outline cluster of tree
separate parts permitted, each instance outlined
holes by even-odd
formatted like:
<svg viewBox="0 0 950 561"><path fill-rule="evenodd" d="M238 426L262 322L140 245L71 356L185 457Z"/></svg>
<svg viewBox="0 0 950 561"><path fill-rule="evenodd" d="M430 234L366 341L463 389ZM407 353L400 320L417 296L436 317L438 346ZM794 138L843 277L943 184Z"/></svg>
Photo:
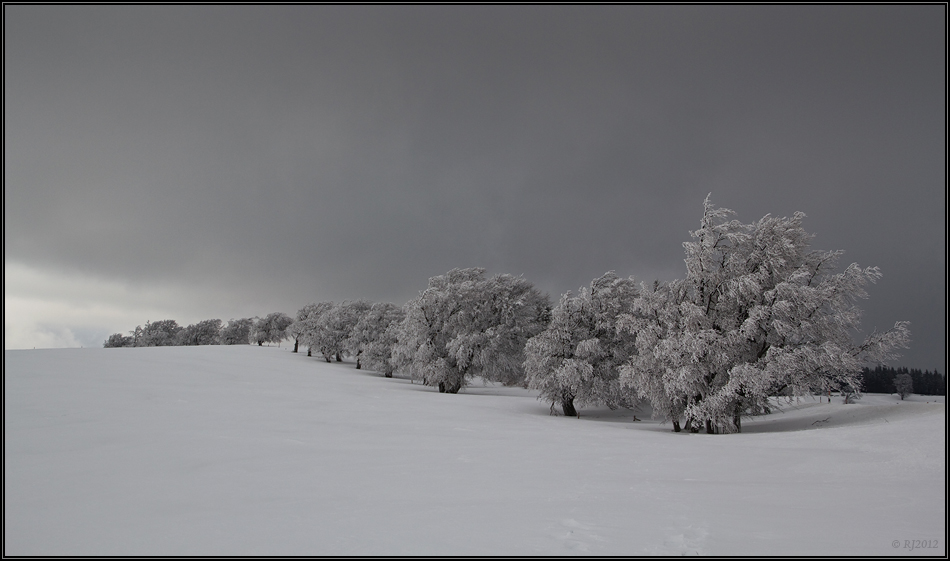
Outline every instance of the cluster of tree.
<svg viewBox="0 0 950 561"><path fill-rule="evenodd" d="M266 343L273 343L280 344L280 342L287 338L286 330L293 321L288 315L280 312L274 312L262 318L254 318L250 326L247 339L249 343L256 343L259 347Z"/></svg>
<svg viewBox="0 0 950 561"><path fill-rule="evenodd" d="M862 365L892 359L909 341L908 323L898 322L886 333L874 333L858 345L851 338L859 326L860 311L854 302L867 296L864 288L881 276L877 268L861 268L854 263L841 272L834 270L841 251L810 251L811 236L802 229L803 213L789 218L766 217L747 225L731 218L732 211L714 207L707 197L700 228L692 233L693 241L685 243L686 277L672 282L642 285L607 274L575 297L566 295L552 313L553 320L545 332L528 342L526 365L531 386L540 389L543 397L562 404L565 414L574 413L573 400L619 406L641 399L649 400L655 413L681 431L681 420L694 433L702 428L711 433L741 431L741 417L768 411L771 396L798 396L860 388Z"/></svg>
<svg viewBox="0 0 950 561"><path fill-rule="evenodd" d="M104 348L129 347L219 345L278 343L286 338L285 331L293 320L285 314L276 312L261 318L252 318L232 319L226 325L219 319L204 320L184 327L170 319L153 322L146 322L145 326L138 326L127 335L116 333L108 337L104 343Z"/></svg>
<svg viewBox="0 0 950 561"><path fill-rule="evenodd" d="M404 309L390 303L373 303L363 300L357 300L336 304L331 302L311 303L299 310L295 320L286 331L294 341L294 352L298 352L300 343L308 347L307 355L312 357L314 351L320 353L327 362L342 361L343 356L355 357L357 370L364 366L383 373L387 377L392 377L394 366L390 359L395 337L395 329L404 317Z"/></svg>
<svg viewBox="0 0 950 561"><path fill-rule="evenodd" d="M935 395L946 396L946 376L936 371L922 371L918 369L909 369L905 367L896 368L879 365L874 368L864 368L861 375L862 383L862 391L868 393L901 393L896 386L897 376L906 375L910 380L911 392L920 395ZM907 383L906 378L902 384L906 388Z"/></svg>
<svg viewBox="0 0 950 561"><path fill-rule="evenodd" d="M381 354L380 346L386 347L382 352L388 362L389 347L385 346L386 332L390 325L402 319L402 309L394 304L384 303L370 303L363 299L336 304L332 302L323 302L308 304L299 310L296 318L287 329L287 333L294 341L294 353L302 343L307 347L307 356L312 356L315 350L328 362L333 360L342 361L344 355L356 357L356 368L362 368L364 361L374 370L379 370L391 377L392 371L388 364L380 361Z"/></svg>
<svg viewBox="0 0 950 561"><path fill-rule="evenodd" d="M276 342L291 337L296 353L301 344L330 362L348 356L390 378L396 370L446 393L456 393L475 377L540 390L540 398L574 416L578 405L635 406L639 400L649 400L655 415L671 422L675 431L739 432L742 417L769 411L770 398L842 391L855 398L862 391L874 391L861 367L895 358L909 342L908 322L898 322L887 332L872 334L857 345L851 338L858 329L861 312L855 302L868 296L864 288L881 277L879 270L853 264L839 272L836 267L842 252L810 250L812 236L802 229L803 213L778 219L768 215L748 225L732 219L733 211L716 207L706 198L700 227L684 245L686 273L683 279L647 285L608 272L574 294L567 292L553 308L548 297L523 278L506 275L487 276L481 268L456 269L430 279L427 288L404 306L363 301L308 303L292 319L280 313L249 321L246 333L227 342ZM205 344L209 341L226 342L223 334L235 321L212 336L215 319L205 333L196 325L176 331L174 321L168 320L134 330L131 344L115 334L105 346L141 346L145 344Z"/></svg>
<svg viewBox="0 0 950 561"><path fill-rule="evenodd" d="M549 299L523 278L506 275L486 276L483 268L453 269L430 279L428 289L402 307L387 303L371 303L364 300L349 301L338 304L327 302L310 304L301 309L287 331L295 343L294 352L303 344L308 347L308 357L317 351L328 363L346 356L356 358L356 368L368 367L390 378L397 369L410 377L439 388L440 392L455 393L476 377L512 385L525 385L524 351L527 340L542 331L549 321L550 307Z"/></svg>
<svg viewBox="0 0 950 561"><path fill-rule="evenodd" d="M576 405L634 406L641 398L649 401L657 415L672 423L675 431L740 432L742 416L767 412L771 397L812 395L835 390L858 396L863 365L893 359L909 342L908 323L898 321L890 331L874 333L856 345L851 336L859 329L860 311L855 302L868 296L864 288L882 276L876 267L862 268L855 263L838 272L839 251L810 250L812 236L802 229L803 213L783 218L765 217L748 225L732 219L733 211L714 207L707 198L700 227L685 244L686 278L646 286L608 272L574 295L568 292L552 310L548 299L523 279L501 274L487 279L483 269L457 269L430 279L428 288L404 306L401 319L395 314L365 332L357 344L354 329L372 306L365 302L313 304L301 310L290 331L329 361L345 354L360 357L369 341L377 345L373 368L403 372L446 393L455 393L474 377L539 389L541 398L561 407L566 415L576 415Z"/></svg>

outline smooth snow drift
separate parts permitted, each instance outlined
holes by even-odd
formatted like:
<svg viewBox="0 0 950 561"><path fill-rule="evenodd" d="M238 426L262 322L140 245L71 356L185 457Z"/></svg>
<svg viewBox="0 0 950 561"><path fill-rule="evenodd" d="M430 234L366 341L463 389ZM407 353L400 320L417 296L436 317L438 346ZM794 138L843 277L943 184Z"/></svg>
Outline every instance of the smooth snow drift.
<svg viewBox="0 0 950 561"><path fill-rule="evenodd" d="M946 555L946 422L944 398L871 395L852 405L803 401L768 416L744 420L742 435L673 434L670 427L649 419L649 412L618 411L581 409L581 419L549 416L549 407L528 390L475 385L454 396L423 386L272 347L238 346L5 351L4 410L5 555L742 555Z"/></svg>

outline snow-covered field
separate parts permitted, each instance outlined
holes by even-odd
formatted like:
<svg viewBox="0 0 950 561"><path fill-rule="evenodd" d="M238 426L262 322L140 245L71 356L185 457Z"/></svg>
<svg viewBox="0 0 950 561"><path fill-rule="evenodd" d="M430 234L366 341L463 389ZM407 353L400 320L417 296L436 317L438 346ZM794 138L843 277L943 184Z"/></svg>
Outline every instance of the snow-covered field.
<svg viewBox="0 0 950 561"><path fill-rule="evenodd" d="M456 395L354 369L353 363L329 364L283 348L240 346L4 351L4 555L680 555L946 555L946 416L944 398L871 395L852 405L804 401L771 415L744 421L742 435L677 434L640 411L634 423L629 412L583 409L580 419L549 416L549 407L525 389L475 385Z"/></svg>

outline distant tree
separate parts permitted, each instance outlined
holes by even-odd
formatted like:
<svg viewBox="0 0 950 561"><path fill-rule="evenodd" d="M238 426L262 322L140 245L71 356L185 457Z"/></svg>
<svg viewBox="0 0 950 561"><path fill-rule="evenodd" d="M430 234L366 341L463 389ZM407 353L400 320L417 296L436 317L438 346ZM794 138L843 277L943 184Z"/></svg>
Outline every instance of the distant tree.
<svg viewBox="0 0 950 561"><path fill-rule="evenodd" d="M622 371L627 383L652 397L658 410L676 414L680 406L692 428L704 423L707 432L739 432L742 415L764 411L770 396L781 394L802 395L859 386L862 364L888 360L897 356L895 349L908 346L909 332L906 322L898 322L890 331L873 334L856 346L850 336L859 327L860 311L854 302L867 296L864 287L882 276L876 267L863 269L853 264L840 273L833 272L841 251L809 251L811 236L800 226L805 215L797 212L792 218L765 217L751 225L728 219L733 211L715 208L707 197L700 229L691 233L694 241L685 243L687 272L686 279L668 284L661 295L653 294L621 323L637 335L638 353ZM641 366L652 370L659 392L638 380ZM639 337L641 328L663 337L651 342L649 336ZM656 309L657 304L673 307L665 310Z"/></svg>
<svg viewBox="0 0 950 561"><path fill-rule="evenodd" d="M862 372L863 390L868 393L894 393L894 380L899 374L906 373L911 376L913 383L913 393L920 395L946 395L946 376L936 371L921 371L917 369L909 369L905 367L891 367L879 365L872 369L864 368Z"/></svg>
<svg viewBox="0 0 950 561"><path fill-rule="evenodd" d="M283 339L287 338L287 329L294 321L286 314L279 312L274 312L262 318L256 319L251 328L249 335L249 340L256 343L260 346L264 343L275 343L279 344Z"/></svg>
<svg viewBox="0 0 950 561"><path fill-rule="evenodd" d="M154 322L147 322L144 327L138 326L132 334L134 346L141 347L166 346L172 346L176 344L178 332L182 329L175 320L168 319Z"/></svg>
<svg viewBox="0 0 950 561"><path fill-rule="evenodd" d="M279 343L288 337L287 328L295 321L287 314L279 312L271 313L264 319L268 320L269 332L271 335L270 341Z"/></svg>
<svg viewBox="0 0 950 561"><path fill-rule="evenodd" d="M328 308L324 309L319 313L308 318L308 323L310 329L307 335L308 339L308 347L319 352L327 363L331 362L335 356L340 361L342 359L338 354L342 352L343 342L343 337L338 336L329 326L331 322L331 315L335 315L338 304L332 303Z"/></svg>
<svg viewBox="0 0 950 561"><path fill-rule="evenodd" d="M627 331L617 330L618 315L632 312L632 305L639 292L633 279L622 279L610 271L579 290L578 295L565 294L552 312L551 320L544 331L527 341L525 367L528 387L541 390L539 398L550 402L559 405L567 416L577 416L575 404L606 405L611 408L632 407L636 402L619 385L619 369L636 350L633 336Z"/></svg>
<svg viewBox="0 0 950 561"><path fill-rule="evenodd" d="M393 358L398 367L428 385L438 386L440 393L456 393L474 376L511 385L524 383L524 349L526 341L543 330L549 318L550 301L530 283L522 278L504 274L485 279L484 268L453 269L444 275L431 278L427 289L406 305L406 317L400 325L398 341L393 350Z"/></svg>
<svg viewBox="0 0 950 561"><path fill-rule="evenodd" d="M133 336L125 336L120 333L116 333L109 336L109 337L104 343L104 348L133 347Z"/></svg>
<svg viewBox="0 0 950 561"><path fill-rule="evenodd" d="M872 369L865 367L862 371L862 391L868 393L890 393L893 386L893 379L896 374L892 369L879 365Z"/></svg>
<svg viewBox="0 0 950 561"><path fill-rule="evenodd" d="M361 362L371 369L382 373L387 377L392 377L395 366L391 360L392 349L397 341L397 326L405 318L405 311L400 307L390 303L373 303L370 308L362 313L352 330L347 343L348 352L357 357L357 368L361 368Z"/></svg>
<svg viewBox="0 0 950 561"><path fill-rule="evenodd" d="M297 315L297 320L287 328L299 343L307 345L308 349L307 356L311 356L314 350L320 351L321 335L321 331L324 323L323 316L335 307L335 303L330 302L310 303L300 310Z"/></svg>
<svg viewBox="0 0 950 561"><path fill-rule="evenodd" d="M332 307L319 316L316 327L313 341L328 363L334 358L338 362L342 361L342 354L348 354L348 345L351 333L358 321L361 314L370 308L371 304L363 300L347 301Z"/></svg>
<svg viewBox="0 0 950 561"><path fill-rule="evenodd" d="M248 339L248 344L256 344L261 347L266 333L262 330L257 329L257 325L261 322L261 318L256 316L252 319L252 323L249 330Z"/></svg>
<svg viewBox="0 0 950 561"><path fill-rule="evenodd" d="M200 345L214 345L219 344L219 336L223 321L220 319L208 319L200 321L196 326L195 344Z"/></svg>
<svg viewBox="0 0 950 561"><path fill-rule="evenodd" d="M336 335L342 338L342 352L336 353L338 358L343 353L356 359L356 368L360 369L362 365L362 354L364 350L364 343L368 344L374 334L373 330L367 330L368 325L365 321L360 325L365 315L369 313L372 308L373 304L365 300L346 301L332 311L330 318ZM364 331L357 333L358 327Z"/></svg>
<svg viewBox="0 0 950 561"><path fill-rule="evenodd" d="M294 339L294 347L292 352L298 352L300 342L304 338L308 331L308 327L306 321L308 317L313 310L316 304L309 304L298 311L294 320L287 328L286 332L289 338Z"/></svg>
<svg viewBox="0 0 950 561"><path fill-rule="evenodd" d="M249 344L249 338L250 330L253 324L253 318L242 318L237 320L233 319L229 320L228 324L220 329L219 334L219 340L222 345Z"/></svg>
<svg viewBox="0 0 950 561"><path fill-rule="evenodd" d="M197 325L194 324L183 327L179 330L174 339L174 346L189 346L198 345L194 341L195 333Z"/></svg>
<svg viewBox="0 0 950 561"><path fill-rule="evenodd" d="M901 401L913 393L913 379L909 373L901 373L895 377L893 384L896 392L900 395Z"/></svg>
<svg viewBox="0 0 950 561"><path fill-rule="evenodd" d="M947 391L946 379L944 375L936 371L925 371L920 374L920 380L919 383L915 377L914 383L915 393L919 395L939 395L946 396Z"/></svg>
<svg viewBox="0 0 950 561"><path fill-rule="evenodd" d="M176 344L186 346L219 344L219 334L222 322L220 319L209 319L185 327L180 330L176 336Z"/></svg>

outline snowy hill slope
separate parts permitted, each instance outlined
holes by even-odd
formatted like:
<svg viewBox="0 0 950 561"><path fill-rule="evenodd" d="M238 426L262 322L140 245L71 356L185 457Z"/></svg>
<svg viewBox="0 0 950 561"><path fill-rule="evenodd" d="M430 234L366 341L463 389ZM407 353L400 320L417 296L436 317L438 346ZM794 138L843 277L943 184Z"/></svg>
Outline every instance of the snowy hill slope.
<svg viewBox="0 0 950 561"><path fill-rule="evenodd" d="M551 416L532 391L476 385L456 395L354 369L352 364L329 364L281 348L240 346L5 351L4 402L5 555L560 555L748 554L758 555L946 555L946 405L920 395L900 404L894 396L867 396L857 404L801 402L783 412L744 421L742 435L679 434L637 412L643 422L631 422L631 413L582 409L582 419Z"/></svg>

